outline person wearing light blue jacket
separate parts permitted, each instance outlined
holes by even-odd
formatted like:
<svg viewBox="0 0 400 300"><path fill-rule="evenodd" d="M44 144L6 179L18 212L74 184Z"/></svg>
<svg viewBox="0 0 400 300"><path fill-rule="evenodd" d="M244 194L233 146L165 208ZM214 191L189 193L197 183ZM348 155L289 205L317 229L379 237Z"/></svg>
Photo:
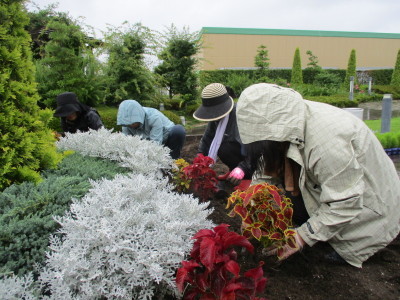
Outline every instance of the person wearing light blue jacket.
<svg viewBox="0 0 400 300"><path fill-rule="evenodd" d="M186 135L185 128L181 125L176 125L162 113L156 109L142 106L136 100L123 100L119 106L117 118L117 125L122 125L122 132L127 135L137 135L144 139L147 139L166 146L171 150L170 154L173 159L179 159Z"/></svg>

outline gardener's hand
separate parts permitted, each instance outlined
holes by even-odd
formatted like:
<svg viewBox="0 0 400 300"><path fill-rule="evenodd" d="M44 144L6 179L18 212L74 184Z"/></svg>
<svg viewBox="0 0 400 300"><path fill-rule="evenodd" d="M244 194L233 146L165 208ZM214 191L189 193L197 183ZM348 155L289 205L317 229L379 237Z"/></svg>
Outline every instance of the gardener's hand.
<svg viewBox="0 0 400 300"><path fill-rule="evenodd" d="M231 171L227 179L226 180L228 181L234 186L238 185L244 177L244 172L241 168L237 167Z"/></svg>
<svg viewBox="0 0 400 300"><path fill-rule="evenodd" d="M294 248L288 245L289 244L284 245L282 250L280 251L279 260L283 260L287 258L293 254L301 250L305 245L305 243L301 236L297 233L296 229L295 231L294 237L295 241L296 247ZM278 250L277 246L272 248L267 248L266 254L267 256L276 255L278 254Z"/></svg>

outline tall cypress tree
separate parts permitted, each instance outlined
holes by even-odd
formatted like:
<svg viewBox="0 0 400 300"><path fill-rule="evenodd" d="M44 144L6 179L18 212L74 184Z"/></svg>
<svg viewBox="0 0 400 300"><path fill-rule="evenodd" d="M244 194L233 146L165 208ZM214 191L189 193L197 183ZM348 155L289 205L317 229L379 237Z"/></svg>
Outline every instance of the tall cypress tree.
<svg viewBox="0 0 400 300"><path fill-rule="evenodd" d="M348 89L350 82L350 77L353 76L354 76L354 83L355 85L357 81L356 70L356 50L354 49L352 49L350 55L348 63L348 67L347 67L345 79L343 85L344 88Z"/></svg>
<svg viewBox="0 0 400 300"><path fill-rule="evenodd" d="M302 70L301 63L300 51L299 48L296 48L294 56L293 64L292 68L291 79L291 84L302 84L303 82Z"/></svg>
<svg viewBox="0 0 400 300"><path fill-rule="evenodd" d="M400 48L398 51L397 58L394 69L391 80L391 85L398 87L400 87Z"/></svg>
<svg viewBox="0 0 400 300"><path fill-rule="evenodd" d="M0 51L0 164L0 190L15 182L27 180L39 181L40 177L38 170L54 167L60 159L60 155L56 151L54 143L54 137L46 126L51 116L51 111L40 111L37 102L39 98L34 79L34 67L32 61L32 55L30 47L30 37L24 27L29 21L23 5L24 0L6 0L0 2L0 15L2 19L0 26L0 38L1 42Z"/></svg>

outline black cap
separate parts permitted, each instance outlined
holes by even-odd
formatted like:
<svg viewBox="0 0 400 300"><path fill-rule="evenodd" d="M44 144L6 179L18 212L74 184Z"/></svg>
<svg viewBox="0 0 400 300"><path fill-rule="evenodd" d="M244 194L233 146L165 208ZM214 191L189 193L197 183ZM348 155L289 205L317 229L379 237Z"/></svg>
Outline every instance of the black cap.
<svg viewBox="0 0 400 300"><path fill-rule="evenodd" d="M75 93L71 92L66 92L57 96L57 106L56 110L54 114L55 117L65 117L75 112L77 112L81 110L78 99Z"/></svg>

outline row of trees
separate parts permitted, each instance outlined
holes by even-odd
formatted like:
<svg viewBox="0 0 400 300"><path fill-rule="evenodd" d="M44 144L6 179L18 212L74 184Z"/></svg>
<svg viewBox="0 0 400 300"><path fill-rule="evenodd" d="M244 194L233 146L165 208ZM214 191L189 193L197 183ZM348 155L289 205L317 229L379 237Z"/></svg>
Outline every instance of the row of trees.
<svg viewBox="0 0 400 300"><path fill-rule="evenodd" d="M126 22L119 27L109 27L102 40L95 38L93 29L72 18L66 13L56 11L56 6L52 5L44 9L39 9L29 13L30 21L26 27L32 38L33 59L36 66L36 79L40 96L39 104L43 107L53 107L56 95L65 91L74 91L82 102L92 106L101 103L115 105L125 99L148 100L158 96L160 90L167 90L169 97L179 94L192 98L196 97L195 55L200 49L199 37L197 33L190 33L185 27L180 31L173 25L163 33L155 32L140 24L132 25ZM154 70L150 70L151 60L155 57L159 60L159 64Z"/></svg>
<svg viewBox="0 0 400 300"><path fill-rule="evenodd" d="M24 0L14 0L0 2L0 13L2 20L0 24L0 113L0 191L15 182L32 181L40 181L40 170L54 168L63 157L55 149L54 143L55 139L49 127L55 104L55 99L58 94L67 91L74 91L81 101L90 105L95 105L100 103L117 104L124 99L135 99L142 101L156 95L157 87L168 89L170 98L176 94L189 95L190 99L196 97L196 79L194 72L196 61L194 57L200 46L197 34L191 34L185 29L179 32L173 25L163 34L157 36L147 28L139 24L132 25L124 24L119 28L111 28L105 33L103 39L95 39L92 31L65 13L59 12L52 6L32 12L27 11ZM162 61L153 72L149 69L146 59L149 55L155 55Z"/></svg>
<svg viewBox="0 0 400 300"><path fill-rule="evenodd" d="M257 53L254 60L254 64L258 71L261 76L268 77L268 72L270 63L269 60L267 47L264 45L260 45L257 50ZM300 53L300 49L296 48L294 55L292 69L291 84L303 84L302 69ZM350 79L353 75L355 82L357 84L356 62L356 50L352 48L349 58L348 62L348 66L346 70L346 75L344 81L342 85L346 88L349 86ZM306 69L309 69L315 72L317 76L322 77L326 77L327 73L318 65L318 57L313 54L311 50L307 50L306 55L307 53L309 61ZM394 70L391 80L391 85L400 87L400 49L398 52Z"/></svg>

